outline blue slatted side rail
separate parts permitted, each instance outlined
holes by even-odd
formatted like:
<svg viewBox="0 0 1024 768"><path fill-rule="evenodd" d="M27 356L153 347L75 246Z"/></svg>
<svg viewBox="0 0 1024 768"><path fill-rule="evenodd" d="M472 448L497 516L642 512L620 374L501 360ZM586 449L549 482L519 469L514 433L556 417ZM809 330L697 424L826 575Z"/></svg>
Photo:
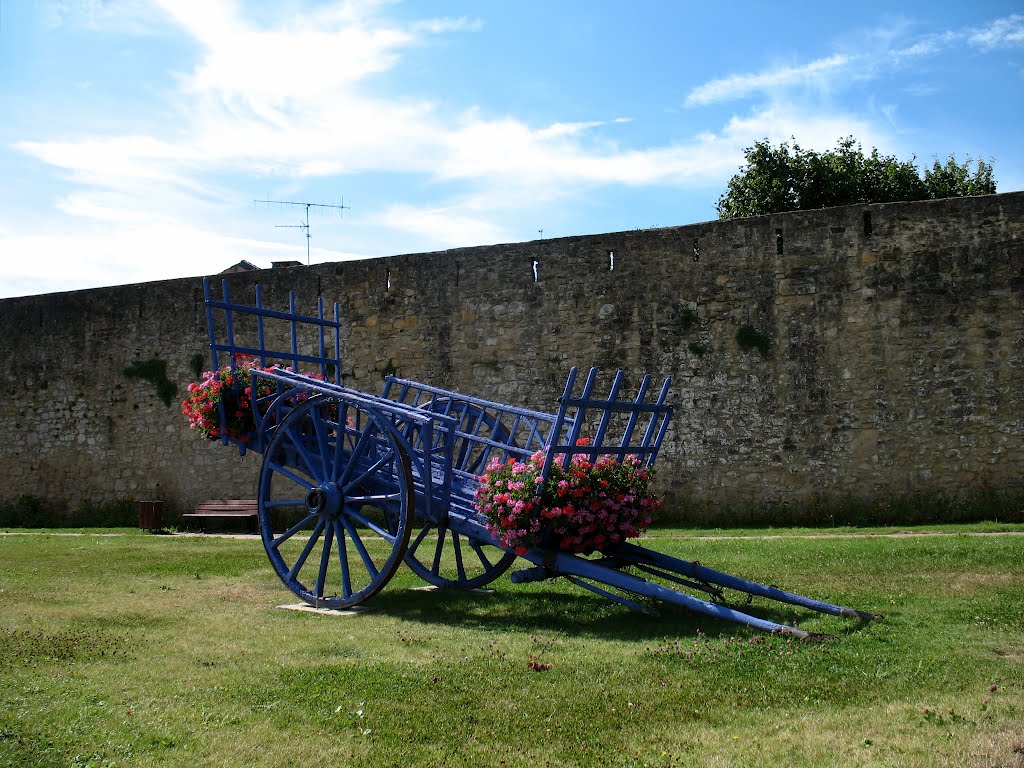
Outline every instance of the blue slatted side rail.
<svg viewBox="0 0 1024 768"><path fill-rule="evenodd" d="M620 459L633 455L648 467L654 464L665 436L674 407L666 402L671 381L666 377L650 401L652 377L648 374L643 377L635 398L626 400L622 396L624 373L621 369L615 375L607 398L594 395L598 370L591 368L577 396L576 392L578 372L574 367L570 372L563 395L559 399L560 406L553 429L554 438L548 447L543 477L545 481L555 461L567 469L574 456L583 455L593 462L598 456L609 455ZM586 445L576 445L581 438L588 440Z"/></svg>
<svg viewBox="0 0 1024 768"><path fill-rule="evenodd" d="M508 405L404 379L387 377L383 397L423 410L447 415L457 419L456 438L460 446L453 460L453 466L458 474L476 478L495 457L502 462L510 458L527 459L537 451L546 449L552 438L554 426L557 419L555 415Z"/></svg>
<svg viewBox="0 0 1024 768"><path fill-rule="evenodd" d="M438 447L452 446L450 458L437 462L436 467L445 474L445 483L434 487L445 489L446 496L433 500L434 509L454 511L471 520L477 517L474 495L479 485L479 477L494 459L503 462L511 458L524 461L538 451L543 451L551 441L556 420L556 415L508 405L405 379L387 377L383 396L408 407L447 417L452 426L444 425L434 431L436 444L431 455L439 453ZM473 532L479 537L489 538L485 530L481 527Z"/></svg>
<svg viewBox="0 0 1024 768"><path fill-rule="evenodd" d="M318 372L324 379L340 386L342 373L341 360L341 321L339 304L333 304L333 317L326 315L323 297L317 298L317 312L315 316L299 314L294 293L289 292L288 311L273 310L264 306L262 288L258 283L255 287L255 305L235 303L231 300L227 280L222 280L219 298L212 294L210 277L203 281L212 369L217 370L225 365L236 371L236 357L242 355L255 357L260 367L277 365L297 372L304 368ZM234 443L244 455L247 449L261 451L264 441L262 412L283 392L280 386L271 396L252 401L257 430L253 442L244 443L225 434L220 438L223 444ZM225 405L220 403L220 423L226 423ZM315 349L313 353L302 350Z"/></svg>
<svg viewBox="0 0 1024 768"><path fill-rule="evenodd" d="M238 304L230 300L227 280L222 280L221 299L212 297L209 277L203 280L212 363L215 369L229 363L234 370L234 356L241 354L257 357L261 367L284 362L294 371L299 371L301 363L313 364L326 379L341 384L341 325L339 304L333 304L333 318L325 317L323 297L318 297L316 316L301 315L297 312L295 294L289 292L289 312L276 311L263 306L262 285L255 285L255 305ZM288 349L269 347L266 342L267 321L283 323L289 343ZM256 324L255 338L236 338L236 315L254 316ZM300 328L313 328L319 354L307 354L299 352L299 332ZM222 364L218 353L224 353L229 358Z"/></svg>

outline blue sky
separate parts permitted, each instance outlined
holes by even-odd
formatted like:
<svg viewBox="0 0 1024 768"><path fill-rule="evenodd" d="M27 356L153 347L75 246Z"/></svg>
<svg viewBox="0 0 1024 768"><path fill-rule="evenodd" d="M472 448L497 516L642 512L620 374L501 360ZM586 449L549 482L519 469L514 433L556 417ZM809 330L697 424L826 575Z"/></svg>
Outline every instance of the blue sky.
<svg viewBox="0 0 1024 768"><path fill-rule="evenodd" d="M275 260L307 260L301 207L253 203L257 198L346 205L346 210L314 209L310 221L312 263L714 220L715 202L743 161L742 149L763 138L824 150L851 133L866 147L924 163L953 154L993 160L1000 192L1024 189L1024 9L1016 2L706 3L578 0L355 2L188 0L0 0L0 298L215 273L243 259L265 267Z"/></svg>

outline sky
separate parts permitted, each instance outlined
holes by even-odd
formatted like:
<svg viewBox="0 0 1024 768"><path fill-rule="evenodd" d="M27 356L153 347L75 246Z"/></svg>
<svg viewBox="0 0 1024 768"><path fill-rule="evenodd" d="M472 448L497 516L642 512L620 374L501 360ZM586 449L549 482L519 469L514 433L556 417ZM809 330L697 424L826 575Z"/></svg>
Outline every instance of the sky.
<svg viewBox="0 0 1024 768"><path fill-rule="evenodd" d="M715 203L744 161L743 149L763 139L824 151L844 136L922 166L952 155L993 162L999 192L1024 190L1024 7L1018 2L800 2L652 0L432 0L336 2L305 0L0 0L0 298L211 274L244 260L263 268L275 261L299 261L315 263L695 223L716 219Z"/></svg>

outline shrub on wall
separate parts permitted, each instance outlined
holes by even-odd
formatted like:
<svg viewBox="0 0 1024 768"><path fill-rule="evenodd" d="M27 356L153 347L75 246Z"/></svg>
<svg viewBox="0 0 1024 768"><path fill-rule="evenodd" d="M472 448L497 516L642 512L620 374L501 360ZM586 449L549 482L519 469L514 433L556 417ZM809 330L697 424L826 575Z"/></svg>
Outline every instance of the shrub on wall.
<svg viewBox="0 0 1024 768"><path fill-rule="evenodd" d="M52 523L46 522L53 519L53 514L43 498L29 495L21 495L9 503L0 505L0 527L42 527Z"/></svg>
<svg viewBox="0 0 1024 768"><path fill-rule="evenodd" d="M22 495L7 503L0 505L0 528L79 528L102 527L137 527L139 523L139 503L133 499L118 499L99 502L86 501L74 508L62 508L36 496ZM180 516L176 510L165 505L163 518L164 525L176 525L180 523Z"/></svg>
<svg viewBox="0 0 1024 768"><path fill-rule="evenodd" d="M169 406L177 394L178 388L176 384L168 379L166 361L155 358L145 361L136 361L130 366L124 369L124 376L131 378L140 378L153 384L156 388L157 396L164 404Z"/></svg>
<svg viewBox="0 0 1024 768"><path fill-rule="evenodd" d="M736 340L740 348L745 351L755 349L759 351L762 356L768 356L770 348L770 338L758 331L752 326L745 324L738 329L736 336Z"/></svg>
<svg viewBox="0 0 1024 768"><path fill-rule="evenodd" d="M842 494L817 496L806 500L788 503L771 501L730 506L679 498L668 499L655 521L655 526L712 527L825 527L902 526L983 522L1024 523L1024 488L997 490L981 487L968 494L955 494L939 492L922 492L866 499Z"/></svg>
<svg viewBox="0 0 1024 768"><path fill-rule="evenodd" d="M63 525L67 527L137 527L139 520L139 507L137 502L125 499L97 503L85 502L77 508L70 511L64 520Z"/></svg>

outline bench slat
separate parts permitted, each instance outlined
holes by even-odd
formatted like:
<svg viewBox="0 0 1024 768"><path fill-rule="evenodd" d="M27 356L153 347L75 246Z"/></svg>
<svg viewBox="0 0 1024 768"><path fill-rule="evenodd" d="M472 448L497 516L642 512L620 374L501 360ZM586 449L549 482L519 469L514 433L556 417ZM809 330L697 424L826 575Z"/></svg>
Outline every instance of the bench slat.
<svg viewBox="0 0 1024 768"><path fill-rule="evenodd" d="M189 513L183 513L182 517L257 517L259 513L255 510L250 511L242 510L207 510L197 511L199 510Z"/></svg>
<svg viewBox="0 0 1024 768"><path fill-rule="evenodd" d="M258 517L258 500L232 499L222 499L220 500L207 500L198 503L193 511L181 514L183 519L228 518L247 518L252 521ZM254 528L254 525L250 522L249 528L251 532ZM203 523L203 529L205 533L205 523Z"/></svg>

